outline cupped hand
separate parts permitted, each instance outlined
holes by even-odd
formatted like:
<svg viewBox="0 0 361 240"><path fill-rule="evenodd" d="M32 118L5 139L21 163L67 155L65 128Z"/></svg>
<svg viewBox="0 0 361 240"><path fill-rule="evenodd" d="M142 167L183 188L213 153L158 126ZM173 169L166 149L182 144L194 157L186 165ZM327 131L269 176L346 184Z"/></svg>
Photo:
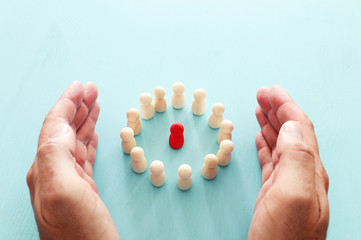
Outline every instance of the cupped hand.
<svg viewBox="0 0 361 240"><path fill-rule="evenodd" d="M261 129L256 138L256 143L260 165L262 169L262 186L257 199L248 237L250 239L326 239L329 216L329 208L327 196L329 182L327 174L320 159L317 141L312 123L307 116L294 102L284 89L278 86L270 88L260 88L256 96L259 104L256 109L256 116Z"/></svg>
<svg viewBox="0 0 361 240"><path fill-rule="evenodd" d="M39 138L37 154L33 163L27 175L27 181L39 233L41 239L120 239L112 219L106 207L99 196L96 185L92 178L98 138L95 128L100 108L97 99L98 93L97 88L93 83L88 83L84 86L78 82L73 82L63 94L45 118Z"/></svg>

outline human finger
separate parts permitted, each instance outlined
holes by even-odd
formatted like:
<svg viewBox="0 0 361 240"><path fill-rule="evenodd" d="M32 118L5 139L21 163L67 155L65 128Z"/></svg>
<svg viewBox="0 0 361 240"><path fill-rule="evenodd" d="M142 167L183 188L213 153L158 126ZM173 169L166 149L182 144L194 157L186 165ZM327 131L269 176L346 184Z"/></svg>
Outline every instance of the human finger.
<svg viewBox="0 0 361 240"><path fill-rule="evenodd" d="M39 138L38 147L40 146L49 139L59 136L59 134L63 134L64 131L60 131L63 125L70 125L72 122L83 99L84 91L83 85L79 82L74 82L68 87L48 114L45 119L43 125Z"/></svg>
<svg viewBox="0 0 361 240"><path fill-rule="evenodd" d="M87 118L77 132L77 140L80 141L86 146L89 142L90 141L94 131L99 114L100 110L100 106L98 101L97 100L93 107L89 113Z"/></svg>
<svg viewBox="0 0 361 240"><path fill-rule="evenodd" d="M305 131L304 136L305 140L309 146L311 146L318 155L318 146L314 130L313 124L301 108L295 103L291 97L282 87L278 86L273 86L270 91L270 103L276 114L281 124L283 124L288 121L296 121L301 123L304 130Z"/></svg>
<svg viewBox="0 0 361 240"><path fill-rule="evenodd" d="M273 166L271 151L263 135L262 131L259 131L255 138L260 166L262 170L262 184L263 184L268 180L272 173L274 169L274 164Z"/></svg>
<svg viewBox="0 0 361 240"><path fill-rule="evenodd" d="M288 121L296 121L300 123L302 128L304 132L304 140L308 146L312 148L315 153L316 166L316 170L317 176L321 178L326 189L326 191L328 190L329 180L327 173L319 156L319 152L317 140L314 130L313 124L303 110L298 106L296 104L290 96L282 87L278 86L273 86L270 91L270 101L271 105L279 119L282 124Z"/></svg>
<svg viewBox="0 0 361 240"><path fill-rule="evenodd" d="M79 127L83 124L84 120L87 118L88 114L93 107L95 103L98 96L98 90L95 84L90 82L88 82L84 87L84 96L82 101L79 107L72 123L72 127L73 126L75 131L77 131Z"/></svg>
<svg viewBox="0 0 361 240"><path fill-rule="evenodd" d="M257 120L259 124L262 131L264 137L271 149L273 150L276 146L278 134L271 124L270 123L267 117L259 105L256 108L256 112L255 112Z"/></svg>
<svg viewBox="0 0 361 240"><path fill-rule="evenodd" d="M89 111L88 107L86 106L84 102L82 102L77 110L77 112L72 122L71 126L73 127L74 131L77 131L80 126L81 126L88 115Z"/></svg>
<svg viewBox="0 0 361 240"><path fill-rule="evenodd" d="M98 95L98 90L97 86L93 83L92 82L88 82L84 87L84 98L83 100L84 104L88 107L89 111L91 110L96 102Z"/></svg>
<svg viewBox="0 0 361 240"><path fill-rule="evenodd" d="M267 87L261 87L257 92L257 93L256 97L260 107L261 107L263 111L267 117L269 121L272 126L276 131L278 133L280 129L281 125L281 124L278 119L276 114L272 108L271 106L269 96L270 98L270 89Z"/></svg>
<svg viewBox="0 0 361 240"><path fill-rule="evenodd" d="M95 162L96 156L96 150L98 143L98 134L95 132L94 131L92 138L88 144L87 147L87 159L84 165L84 171L91 177L93 177L93 167Z"/></svg>
<svg viewBox="0 0 361 240"><path fill-rule="evenodd" d="M74 159L76 148L76 137L74 131L70 125L74 118L83 98L84 92L83 84L74 81L62 95L46 117L40 134L38 148L35 161L38 172L38 180L44 183L44 185L57 183L57 180L62 181L64 176L71 174L76 174L74 167Z"/></svg>

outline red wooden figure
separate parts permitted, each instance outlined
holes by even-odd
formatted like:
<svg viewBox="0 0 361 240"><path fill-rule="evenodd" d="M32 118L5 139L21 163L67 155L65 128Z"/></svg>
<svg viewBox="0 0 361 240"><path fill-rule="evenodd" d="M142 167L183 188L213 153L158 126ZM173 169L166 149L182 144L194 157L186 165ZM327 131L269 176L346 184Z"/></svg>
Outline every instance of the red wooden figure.
<svg viewBox="0 0 361 240"><path fill-rule="evenodd" d="M174 149L179 149L183 146L184 142L184 138L183 134L184 128L182 124L180 123L175 123L171 125L170 130L171 133L169 139L169 145Z"/></svg>

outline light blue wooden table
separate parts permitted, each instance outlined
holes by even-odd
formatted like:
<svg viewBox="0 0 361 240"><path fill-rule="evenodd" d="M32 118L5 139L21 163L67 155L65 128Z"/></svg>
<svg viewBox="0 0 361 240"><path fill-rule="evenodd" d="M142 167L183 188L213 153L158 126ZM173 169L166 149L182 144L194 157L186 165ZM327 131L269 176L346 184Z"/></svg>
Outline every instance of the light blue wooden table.
<svg viewBox="0 0 361 240"><path fill-rule="evenodd" d="M26 184L25 177L35 155L37 138L45 115L68 84L75 80L95 82L98 86L101 113L97 127L100 139L94 175L101 195L113 218L120 234L125 239L246 239L255 201L261 185L261 173L258 164L254 138L259 128L254 115L256 105L255 94L259 86L281 84L314 121L324 165L330 177L330 223L328 233L328 239L361 239L361 194L360 187L361 149L360 145L361 121L361 2L357 0L305 1L191 0L69 1L1 1L0 6L0 215L0 239L37 239L38 235ZM130 158L121 153L119 130L126 125L125 113L129 107L139 107L138 97L143 92L151 92L157 84L166 87L169 102L171 86L175 81L183 81L186 86L186 108L180 111L168 108L166 113L156 115L154 120L143 122L144 130L137 140L139 145L144 147L148 161L159 159L164 160L167 176L167 184L159 189L152 187L149 180L149 170L141 176L131 172ZM231 164L226 168L220 168L216 180L209 182L201 179L200 170L204 155L217 150L216 133L206 126L212 104L219 101L226 105L225 117L235 122L234 141L236 147ZM173 151L167 146L168 128L173 121L184 122L186 142L181 151ZM176 187L176 170L181 163L192 164L194 184L189 192L181 192ZM193 90L200 87L207 90L207 115L195 119L190 112Z"/></svg>

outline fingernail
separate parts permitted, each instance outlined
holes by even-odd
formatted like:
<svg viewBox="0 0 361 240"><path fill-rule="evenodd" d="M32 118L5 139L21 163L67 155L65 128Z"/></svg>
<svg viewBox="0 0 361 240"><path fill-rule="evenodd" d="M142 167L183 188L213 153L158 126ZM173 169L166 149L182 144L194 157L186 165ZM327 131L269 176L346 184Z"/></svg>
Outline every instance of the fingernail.
<svg viewBox="0 0 361 240"><path fill-rule="evenodd" d="M288 121L283 124L282 129L284 132L286 134L290 136L295 137L301 139L303 139L303 137L301 129L299 125L299 123L292 121Z"/></svg>

